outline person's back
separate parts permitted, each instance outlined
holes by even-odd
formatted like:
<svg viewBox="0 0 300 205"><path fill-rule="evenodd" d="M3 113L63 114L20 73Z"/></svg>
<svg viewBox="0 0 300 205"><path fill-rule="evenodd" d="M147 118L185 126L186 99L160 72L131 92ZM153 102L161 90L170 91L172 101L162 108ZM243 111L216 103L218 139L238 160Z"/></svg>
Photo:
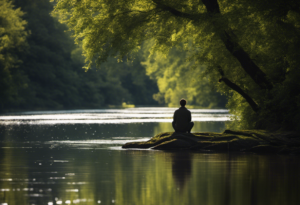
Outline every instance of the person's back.
<svg viewBox="0 0 300 205"><path fill-rule="evenodd" d="M175 131L176 132L190 132L194 124L195 123L191 122L191 112L185 107L186 103L186 100L182 99L180 101L181 107L174 112L173 120L172 124Z"/></svg>

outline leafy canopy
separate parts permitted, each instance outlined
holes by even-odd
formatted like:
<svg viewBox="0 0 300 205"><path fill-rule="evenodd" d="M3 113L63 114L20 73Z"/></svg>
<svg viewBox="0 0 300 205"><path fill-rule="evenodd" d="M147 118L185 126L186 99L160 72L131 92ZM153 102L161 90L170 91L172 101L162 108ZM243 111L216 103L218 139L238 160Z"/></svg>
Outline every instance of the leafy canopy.
<svg viewBox="0 0 300 205"><path fill-rule="evenodd" d="M300 2L292 0L242 0L238 1L232 0L161 0L136 0L120 1L98 0L56 0L56 12L73 32L77 42L82 42L85 56L89 67L94 60L101 64L109 55L130 58L132 53L136 52L145 40L153 39L154 42L149 55L153 55L155 51L159 51L166 56L171 48L182 43L184 49L189 52L188 57L194 63L193 68L200 68L200 65L205 65L204 75L208 75L211 82L217 82L221 75L241 90L259 107L259 112L252 109L245 97L228 87L226 83L214 83L217 90L230 96L228 105L231 111L240 121L239 125L259 128L284 126L293 129L300 127L300 110L299 106L300 92L299 78L300 56L299 50L300 42ZM251 64L258 72L251 74L252 69L244 69ZM267 87L260 83L260 78L266 83ZM247 57L246 61L243 57Z"/></svg>
<svg viewBox="0 0 300 205"><path fill-rule="evenodd" d="M169 106L175 107L179 106L179 99L184 98L188 101L188 106L195 106L205 108L224 108L227 102L226 97L221 95L214 90L206 76L201 75L205 71L205 66L200 66L194 69L194 61L186 61L188 53L184 51L181 44L177 47L173 47L168 53L166 58L158 53L155 53L146 59L142 64L146 69L147 73L151 78L156 80L159 90L159 92L152 97L161 104L166 104ZM144 43L143 48L145 57L149 55L149 49L152 45L152 41Z"/></svg>
<svg viewBox="0 0 300 205"><path fill-rule="evenodd" d="M155 43L153 47L162 51L166 51L179 42L188 39L187 32L192 36L195 28L187 19L174 17L167 12L162 10L152 1L148 0L110 1L79 0L73 1L62 0L57 2L55 13L59 14L62 22L65 22L74 32L77 43L82 41L85 55L88 62L91 62L96 57L98 62L104 62L109 55L113 56L118 55L122 58L132 52L137 51L145 40L151 39L155 39ZM199 12L204 7L194 7L192 2L187 4L183 1L173 1L173 4L177 7L190 12Z"/></svg>

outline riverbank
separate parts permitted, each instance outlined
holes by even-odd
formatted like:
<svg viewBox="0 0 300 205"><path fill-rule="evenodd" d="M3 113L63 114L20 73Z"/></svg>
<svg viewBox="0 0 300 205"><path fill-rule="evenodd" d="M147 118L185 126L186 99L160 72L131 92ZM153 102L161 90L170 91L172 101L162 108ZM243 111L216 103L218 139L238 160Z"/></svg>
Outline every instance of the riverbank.
<svg viewBox="0 0 300 205"><path fill-rule="evenodd" d="M121 147L127 149L131 148L163 150L190 150L208 152L242 152L282 154L300 154L300 135L298 134L286 132L274 132L274 133L262 130L241 130L237 131L231 130L226 130L222 133L205 132L201 133L181 133L169 132L161 133L153 137L149 141L139 142L131 142L125 144Z"/></svg>

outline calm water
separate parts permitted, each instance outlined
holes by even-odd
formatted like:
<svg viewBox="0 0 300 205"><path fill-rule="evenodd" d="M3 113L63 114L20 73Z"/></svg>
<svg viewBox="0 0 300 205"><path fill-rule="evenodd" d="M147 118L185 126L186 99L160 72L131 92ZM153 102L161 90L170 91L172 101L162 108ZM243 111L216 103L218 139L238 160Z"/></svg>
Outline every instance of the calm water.
<svg viewBox="0 0 300 205"><path fill-rule="evenodd" d="M128 109L84 110L53 112L31 112L17 113L13 115L0 116L0 205L21 205L34 204L38 205L67 204L89 204L156 205L162 204L173 205L193 204L212 205L252 205L256 204L267 205L287 205L300 204L300 168L299 157L293 156L242 154L221 154L189 152L168 152L148 150L121 150L121 144L136 140L146 140L158 133L172 130L171 124L174 108L135 108ZM209 110L191 109L195 123L194 132L207 131L222 132L225 127L223 122L230 119L226 110Z"/></svg>

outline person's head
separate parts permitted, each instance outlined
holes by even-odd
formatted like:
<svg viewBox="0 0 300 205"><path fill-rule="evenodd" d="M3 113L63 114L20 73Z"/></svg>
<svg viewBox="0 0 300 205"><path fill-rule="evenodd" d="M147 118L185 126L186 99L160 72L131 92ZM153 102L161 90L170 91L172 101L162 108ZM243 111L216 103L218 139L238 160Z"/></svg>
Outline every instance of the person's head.
<svg viewBox="0 0 300 205"><path fill-rule="evenodd" d="M183 107L185 107L185 106L187 102L186 100L182 98L180 101L180 105Z"/></svg>

